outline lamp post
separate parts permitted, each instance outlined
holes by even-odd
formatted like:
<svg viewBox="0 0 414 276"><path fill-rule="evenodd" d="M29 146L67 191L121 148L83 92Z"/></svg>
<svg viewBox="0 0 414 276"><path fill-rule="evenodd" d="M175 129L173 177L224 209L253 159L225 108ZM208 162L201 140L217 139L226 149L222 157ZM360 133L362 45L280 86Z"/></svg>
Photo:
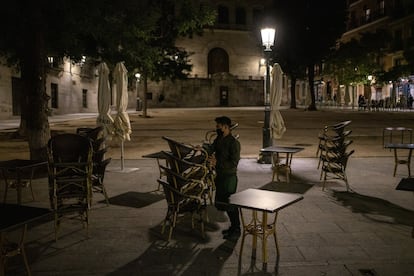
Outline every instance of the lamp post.
<svg viewBox="0 0 414 276"><path fill-rule="evenodd" d="M262 44L264 47L265 60L266 70L266 76L264 90L264 101L265 111L264 109L265 114L263 130L263 135L262 148L265 148L271 146L270 129L270 67L269 67L271 51L272 51L271 47L274 45L275 33L275 28L262 28L261 31ZM271 164L271 157L270 153L261 153L259 160L260 164L261 163Z"/></svg>
<svg viewBox="0 0 414 276"><path fill-rule="evenodd" d="M136 79L136 111L141 111L142 109L142 102L139 96L139 93L138 88L141 75L140 73L136 73L135 75Z"/></svg>

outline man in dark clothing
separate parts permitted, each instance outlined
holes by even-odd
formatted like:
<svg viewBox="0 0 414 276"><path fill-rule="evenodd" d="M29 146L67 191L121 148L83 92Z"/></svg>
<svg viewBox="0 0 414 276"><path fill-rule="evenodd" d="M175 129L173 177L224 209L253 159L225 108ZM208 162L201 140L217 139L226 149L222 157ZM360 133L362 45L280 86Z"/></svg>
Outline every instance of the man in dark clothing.
<svg viewBox="0 0 414 276"><path fill-rule="evenodd" d="M230 228L222 232L224 239L237 239L240 235L240 221L238 208L233 206L222 204L228 202L230 195L235 193L237 189L237 168L240 157L240 142L231 134L231 119L225 116L215 118L216 126L217 136L212 145L210 162L215 165L216 173L216 177L215 182L216 188L215 205L218 210L226 211L231 223Z"/></svg>

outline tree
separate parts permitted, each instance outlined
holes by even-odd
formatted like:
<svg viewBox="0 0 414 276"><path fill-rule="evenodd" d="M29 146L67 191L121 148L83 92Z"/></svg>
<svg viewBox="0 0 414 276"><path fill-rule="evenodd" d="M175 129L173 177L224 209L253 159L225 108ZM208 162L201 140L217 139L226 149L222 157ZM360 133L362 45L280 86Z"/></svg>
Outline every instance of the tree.
<svg viewBox="0 0 414 276"><path fill-rule="evenodd" d="M145 72L150 78L180 75L182 71L163 68L167 65L161 62L167 56L171 57L174 41L177 35L190 35L201 32L204 23L211 22L212 14L203 10L190 13L192 6L188 0L176 1L169 0L165 1L92 0L84 1L75 0L45 1L31 1L17 0L4 3L0 12L0 22L2 27L0 31L0 55L3 56L9 66L14 66L20 71L23 84L23 94L21 100L21 128L27 136L31 159L46 159L47 143L50 137L50 131L47 114L48 100L45 84L47 73L46 67L48 54L57 57L68 57L74 61L80 60L83 55L103 59L111 64L123 60L137 68L145 68ZM178 10L186 13L177 17L175 12L178 7L185 7ZM154 39L159 47L151 47ZM176 64L182 64L180 59Z"/></svg>
<svg viewBox="0 0 414 276"><path fill-rule="evenodd" d="M335 78L338 85L343 84L348 85L352 83L359 83L368 84L367 77L370 75L377 75L381 70L381 65L377 62L385 53L385 42L384 38L388 37L388 33L384 30L377 30L376 32L363 33L359 39L353 39L348 42L339 44L336 48L332 50L325 60L325 67L324 74L332 76Z"/></svg>
<svg viewBox="0 0 414 276"><path fill-rule="evenodd" d="M281 0L276 3L277 11L275 15L279 22L281 31L278 37L279 43L275 45L280 54L277 58L286 64L287 72L292 71L288 68L299 68L300 76L303 72L302 67L307 68L307 73L312 101L307 110L316 110L314 84L315 65L320 64L338 39L345 30L346 16L346 0L337 1L309 0L297 0L285 1ZM296 74L294 70L291 74Z"/></svg>

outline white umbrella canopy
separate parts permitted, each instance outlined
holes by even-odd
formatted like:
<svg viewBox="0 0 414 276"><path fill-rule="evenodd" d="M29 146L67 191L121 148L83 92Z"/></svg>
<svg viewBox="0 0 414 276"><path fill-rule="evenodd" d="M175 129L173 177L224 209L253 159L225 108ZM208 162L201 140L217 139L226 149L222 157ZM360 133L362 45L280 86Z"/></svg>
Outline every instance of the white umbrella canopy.
<svg viewBox="0 0 414 276"><path fill-rule="evenodd" d="M98 67L99 76L98 89L98 116L96 121L98 126L102 126L104 130L104 136L108 138L112 138L114 119L110 116L111 94L109 80L109 71L108 67L104 61Z"/></svg>
<svg viewBox="0 0 414 276"><path fill-rule="evenodd" d="M113 73L113 81L115 85L116 97L116 106L117 112L116 116L114 120L114 136L121 140L121 172L131 172L139 169L137 168L124 168L124 141L130 141L131 127L129 116L127 112L128 98L127 86L128 86L127 70L122 61L116 64Z"/></svg>
<svg viewBox="0 0 414 276"><path fill-rule="evenodd" d="M283 72L279 64L275 63L272 70L272 79L270 91L270 101L271 106L270 119L270 126L272 131L271 133L273 139L278 139L282 137L286 129L283 118L280 112L280 106L282 97L283 79Z"/></svg>
<svg viewBox="0 0 414 276"><path fill-rule="evenodd" d="M130 140L131 129L130 120L127 112L128 98L127 86L128 86L127 70L122 61L117 63L113 72L113 81L116 86L116 105L117 113L114 122L114 133L121 141Z"/></svg>

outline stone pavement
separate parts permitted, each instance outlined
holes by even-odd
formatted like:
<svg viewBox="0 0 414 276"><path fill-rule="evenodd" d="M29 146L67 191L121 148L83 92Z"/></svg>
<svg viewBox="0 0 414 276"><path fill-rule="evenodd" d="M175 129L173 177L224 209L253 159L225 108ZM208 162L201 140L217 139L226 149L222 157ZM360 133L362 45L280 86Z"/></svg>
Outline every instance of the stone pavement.
<svg viewBox="0 0 414 276"><path fill-rule="evenodd" d="M411 236L411 231L414 226L414 193L394 190L401 178L407 176L407 169L400 165L396 177L392 176L394 160L392 154L380 146L375 148L373 144L381 142L378 135L371 139L355 137L355 148L361 148L365 156L355 155L350 159L347 174L354 193L348 193L342 183L332 180L327 183L327 188L323 192L317 168L315 137L307 134L318 128L305 124L301 128L298 122L290 122L291 129L301 136L300 140L291 140L293 144L304 144L309 153L294 156L292 163L293 176L288 184L283 176L280 183L271 182L270 165L260 164L247 152L239 164L239 191L249 188L261 188L275 191L301 193L305 199L280 211L277 224L278 240L281 252L279 275L414 275L414 240ZM88 237L85 230L75 221L63 221L60 239L55 243L52 220L30 226L26 248L33 275L238 275L240 240L234 243L222 239L221 230L228 227L227 217L213 207L208 207L209 221L206 227L206 238L202 239L197 227L192 231L187 218L179 222L169 243L160 232L162 221L166 212L166 204L156 182L159 175L155 159L127 159L125 163L126 168L140 168L134 172L128 173L116 172L120 167L119 159L113 160L105 178L111 204L107 207L100 195L94 195ZM241 263L241 275L270 275L261 270L260 239L257 260L251 272L251 238L247 237ZM31 202L28 190L23 192L24 204L47 207L47 178L39 178L34 181L36 201ZM21 258L13 257L8 264L7 275L24 275L24 267ZM269 238L269 272L273 271L276 255L273 241ZM344 118L344 113L325 113L331 122ZM378 121L364 123L369 128L379 125ZM362 123L354 119L356 128L363 130ZM13 202L15 194L10 193L7 202ZM400 125L401 121L391 121L387 123ZM241 128L240 132L247 135L247 129ZM5 188L1 184L0 193Z"/></svg>

